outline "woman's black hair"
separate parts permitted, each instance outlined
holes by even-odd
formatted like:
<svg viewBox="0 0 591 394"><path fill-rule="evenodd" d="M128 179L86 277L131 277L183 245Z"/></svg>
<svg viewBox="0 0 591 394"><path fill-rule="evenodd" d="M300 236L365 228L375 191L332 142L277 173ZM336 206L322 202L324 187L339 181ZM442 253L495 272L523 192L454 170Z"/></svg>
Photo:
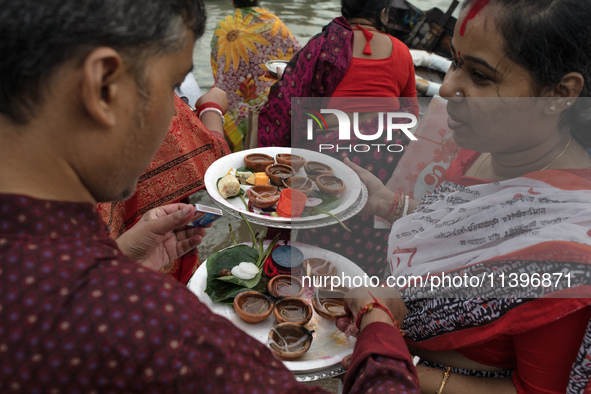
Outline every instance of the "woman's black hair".
<svg viewBox="0 0 591 394"><path fill-rule="evenodd" d="M235 8L255 7L259 6L258 5L258 0L233 0L233 4Z"/></svg>
<svg viewBox="0 0 591 394"><path fill-rule="evenodd" d="M568 127L573 137L585 147L591 147L591 113L589 106L591 91L591 0L491 0L488 6L495 6L494 18L498 29L504 38L504 49L510 59L530 71L536 85L535 89L538 94L549 88L555 88L566 74L576 72L584 77L584 85L579 97L586 97L576 101L572 108L564 111L561 124ZM466 7L482 0L468 0L462 6Z"/></svg>
<svg viewBox="0 0 591 394"><path fill-rule="evenodd" d="M386 31L386 26L381 19L381 14L384 9L386 9L386 15L391 5L391 0L341 0L341 14L348 20L355 18L361 18L370 20L376 29L382 31Z"/></svg>

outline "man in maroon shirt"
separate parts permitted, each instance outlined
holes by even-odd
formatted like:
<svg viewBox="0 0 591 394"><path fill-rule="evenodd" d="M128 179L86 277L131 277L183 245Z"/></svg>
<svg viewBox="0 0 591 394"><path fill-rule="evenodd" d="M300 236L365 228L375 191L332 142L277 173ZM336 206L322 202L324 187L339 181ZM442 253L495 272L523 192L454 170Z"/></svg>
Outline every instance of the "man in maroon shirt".
<svg viewBox="0 0 591 394"><path fill-rule="evenodd" d="M193 207L176 203L153 210L116 242L109 239L105 226L95 211L95 203L130 196L142 171L163 140L173 112L173 88L181 83L192 66L194 40L204 33L205 14L201 0L46 0L26 1L0 0L0 155L2 162L0 169L0 392L255 392L276 393L315 391L299 385L288 370L262 345L219 316L214 315L184 287L147 267L157 268L195 247L205 234L203 229L186 229ZM400 392L418 392L416 375L403 340L386 312L376 308L364 315L344 390L364 392L372 388ZM375 292L399 322L405 317L405 305L385 288ZM372 300L366 292L347 300L353 315Z"/></svg>

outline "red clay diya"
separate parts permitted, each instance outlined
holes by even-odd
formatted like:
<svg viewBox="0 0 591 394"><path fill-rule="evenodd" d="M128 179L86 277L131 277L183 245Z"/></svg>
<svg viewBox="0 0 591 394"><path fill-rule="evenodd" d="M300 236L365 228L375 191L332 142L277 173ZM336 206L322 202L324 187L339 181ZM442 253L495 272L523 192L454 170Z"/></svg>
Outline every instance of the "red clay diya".
<svg viewBox="0 0 591 394"><path fill-rule="evenodd" d="M346 186L345 182L336 176L323 174L316 177L316 183L319 189L324 193L335 197L341 193L345 190Z"/></svg>
<svg viewBox="0 0 591 394"><path fill-rule="evenodd" d="M281 186L283 180L291 177L295 175L295 172L292 167L284 164L273 164L266 167L264 171L269 178L272 184L279 186Z"/></svg>
<svg viewBox="0 0 591 394"><path fill-rule="evenodd" d="M256 291L248 291L238 294L234 299L234 308L239 317L248 324L256 324L266 319L270 315L273 310L273 304L268 296Z"/></svg>
<svg viewBox="0 0 591 394"><path fill-rule="evenodd" d="M251 188L247 190L247 194L251 203L255 206L262 209L270 207L274 205L279 201L280 195L279 191L277 187L272 185L259 185Z"/></svg>
<svg viewBox="0 0 591 394"><path fill-rule="evenodd" d="M321 289L317 290L312 298L312 305L315 311L322 317L328 320L335 320L341 317L346 317L347 313L345 310L345 305L344 298L346 293L341 291L333 291Z"/></svg>
<svg viewBox="0 0 591 394"><path fill-rule="evenodd" d="M260 153L252 153L252 154L245 155L243 159L246 166L256 172L264 172L266 167L270 165L275 163L274 158L268 155Z"/></svg>
<svg viewBox="0 0 591 394"><path fill-rule="evenodd" d="M272 296L279 297L300 297L304 291L304 287L301 281L297 278L293 276L289 275L279 275L274 277L269 281L268 286L268 291Z"/></svg>
<svg viewBox="0 0 591 394"><path fill-rule="evenodd" d="M282 182L285 187L300 191L301 192L308 196L316 190L316 183L308 177L295 176L290 178L286 179Z"/></svg>
<svg viewBox="0 0 591 394"><path fill-rule="evenodd" d="M268 344L270 349L274 352L276 356L284 360L293 360L300 357L309 350L313 339L312 332L300 325L292 323L282 323L271 329L268 338Z"/></svg>
<svg viewBox="0 0 591 394"><path fill-rule="evenodd" d="M306 160L302 156L285 153L277 154L275 158L278 164L285 164L293 168L297 172L305 164Z"/></svg>
<svg viewBox="0 0 591 394"><path fill-rule="evenodd" d="M307 161L304 165L304 169L308 177L314 180L320 175L325 174L329 175L333 173L333 168L328 165L321 162L315 161Z"/></svg>
<svg viewBox="0 0 591 394"><path fill-rule="evenodd" d="M301 325L305 325L311 320L313 313L312 307L306 300L299 298L286 298L276 302L273 311L275 318L278 323L282 323L289 322Z"/></svg>

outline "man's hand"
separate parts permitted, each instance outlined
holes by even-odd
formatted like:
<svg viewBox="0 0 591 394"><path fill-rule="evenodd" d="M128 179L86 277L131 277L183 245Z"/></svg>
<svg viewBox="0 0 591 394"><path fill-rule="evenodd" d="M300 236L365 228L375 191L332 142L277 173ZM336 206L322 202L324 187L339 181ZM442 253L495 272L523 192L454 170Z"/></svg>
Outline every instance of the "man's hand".
<svg viewBox="0 0 591 394"><path fill-rule="evenodd" d="M180 203L162 206L149 211L129 230L122 235L117 241L118 246L127 256L152 269L158 270L165 265L190 251L200 244L206 232L205 228L191 227L185 226L194 218L194 206Z"/></svg>

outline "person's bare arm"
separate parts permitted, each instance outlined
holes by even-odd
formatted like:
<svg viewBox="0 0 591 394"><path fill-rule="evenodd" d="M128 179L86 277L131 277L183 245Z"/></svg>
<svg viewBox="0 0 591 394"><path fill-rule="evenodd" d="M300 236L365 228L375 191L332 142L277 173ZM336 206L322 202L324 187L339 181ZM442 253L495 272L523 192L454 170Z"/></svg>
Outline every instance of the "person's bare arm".
<svg viewBox="0 0 591 394"><path fill-rule="evenodd" d="M229 103L225 91L215 87L214 87L199 98L194 106L197 109L203 104L207 102L213 102L219 105L222 109L222 114L226 113L229 107ZM208 130L215 131L223 135L223 126L222 119L217 112L204 112L200 119L204 125Z"/></svg>

